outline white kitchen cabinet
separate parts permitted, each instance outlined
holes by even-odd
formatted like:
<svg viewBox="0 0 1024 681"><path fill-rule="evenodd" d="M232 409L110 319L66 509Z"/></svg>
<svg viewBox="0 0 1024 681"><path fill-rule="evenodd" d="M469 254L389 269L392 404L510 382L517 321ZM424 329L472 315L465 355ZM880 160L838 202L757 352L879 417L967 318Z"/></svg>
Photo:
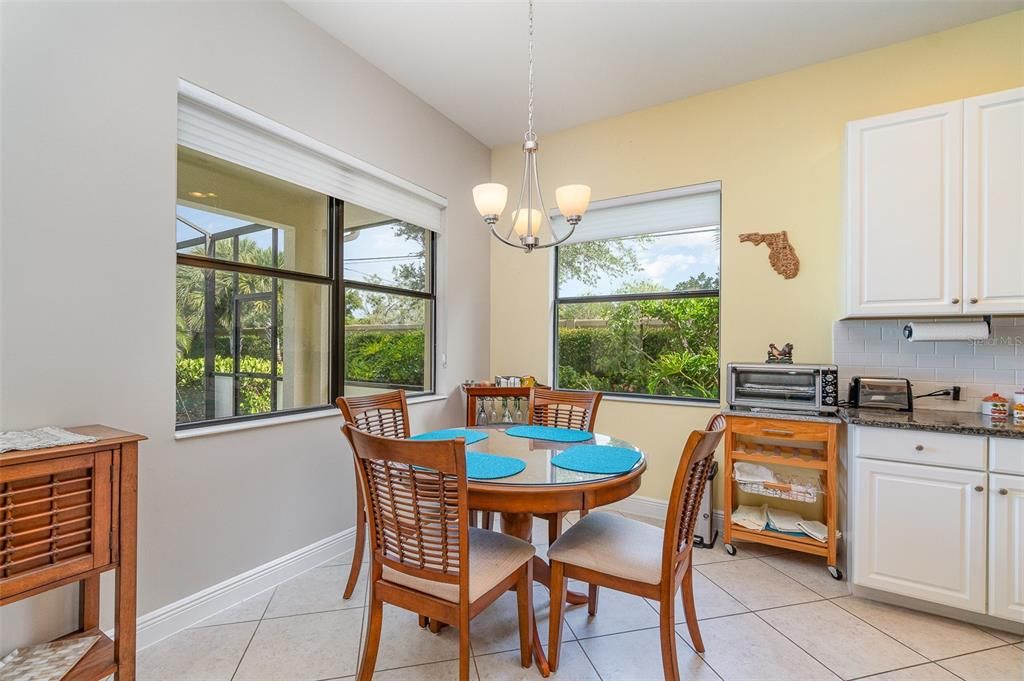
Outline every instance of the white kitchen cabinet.
<svg viewBox="0 0 1024 681"><path fill-rule="evenodd" d="M846 303L848 316L948 315L960 313L962 281L962 100L848 123L846 141Z"/></svg>
<svg viewBox="0 0 1024 681"><path fill-rule="evenodd" d="M964 100L964 229L963 290L964 312L977 314L1024 313L1024 87L1012 90Z"/></svg>
<svg viewBox="0 0 1024 681"><path fill-rule="evenodd" d="M1024 312L1024 171L1024 88L1016 89L847 123L846 137L845 274L845 317L860 317L1019 314Z"/></svg>
<svg viewBox="0 0 1024 681"><path fill-rule="evenodd" d="M990 551L988 584L989 592L989 615L1024 623L1024 476L1015 476L992 473L990 477L989 545Z"/></svg>
<svg viewBox="0 0 1024 681"><path fill-rule="evenodd" d="M981 613L986 612L986 526L987 484L984 472L860 458L855 463L853 580L855 584Z"/></svg>

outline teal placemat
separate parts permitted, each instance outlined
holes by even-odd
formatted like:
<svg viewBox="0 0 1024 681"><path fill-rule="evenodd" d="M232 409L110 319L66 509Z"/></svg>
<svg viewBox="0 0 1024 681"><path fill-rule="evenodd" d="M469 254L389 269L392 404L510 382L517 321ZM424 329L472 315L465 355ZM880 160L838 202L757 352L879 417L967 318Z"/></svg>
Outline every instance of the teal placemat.
<svg viewBox="0 0 1024 681"><path fill-rule="evenodd" d="M465 438L465 444L469 445L487 438L488 436L486 432L472 430L461 428L452 428L432 431L416 435L409 439L434 441L439 440L449 440L461 437Z"/></svg>
<svg viewBox="0 0 1024 681"><path fill-rule="evenodd" d="M624 473L632 469L641 458L640 452L630 449L601 445L583 445L570 448L552 458L550 463L561 468L580 472L600 474L609 474Z"/></svg>
<svg viewBox="0 0 1024 681"><path fill-rule="evenodd" d="M506 433L511 436L543 440L559 442L583 442L593 438L593 433L586 431L535 425L524 425L507 428Z"/></svg>
<svg viewBox="0 0 1024 681"><path fill-rule="evenodd" d="M503 478L515 475L524 470L526 466L525 462L517 458L478 452L466 452L467 478L482 480Z"/></svg>

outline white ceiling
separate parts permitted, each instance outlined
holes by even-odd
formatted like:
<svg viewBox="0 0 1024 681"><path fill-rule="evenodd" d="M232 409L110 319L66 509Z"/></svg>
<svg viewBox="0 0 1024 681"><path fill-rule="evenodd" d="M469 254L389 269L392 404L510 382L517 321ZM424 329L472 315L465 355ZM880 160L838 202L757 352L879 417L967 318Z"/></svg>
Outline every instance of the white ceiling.
<svg viewBox="0 0 1024 681"><path fill-rule="evenodd" d="M866 0L613 2L538 0L535 7L536 127L541 134L620 114L976 21L1024 7L1024 0ZM519 141L526 126L527 2L446 2L418 1L336 2L290 0L289 4L490 147Z"/></svg>

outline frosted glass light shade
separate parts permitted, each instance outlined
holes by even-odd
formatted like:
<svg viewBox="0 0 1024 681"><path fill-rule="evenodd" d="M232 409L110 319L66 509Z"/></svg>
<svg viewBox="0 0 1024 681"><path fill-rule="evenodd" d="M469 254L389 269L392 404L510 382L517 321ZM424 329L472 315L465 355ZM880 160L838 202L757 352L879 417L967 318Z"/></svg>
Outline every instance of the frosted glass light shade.
<svg viewBox="0 0 1024 681"><path fill-rule="evenodd" d="M515 211L513 215L514 230L519 237L526 236L529 230L533 236L539 235L543 215L541 211L536 209L528 211L524 209ZM532 230L530 230L531 224L532 221Z"/></svg>
<svg viewBox="0 0 1024 681"><path fill-rule="evenodd" d="M473 187L473 196L476 207L482 217L487 217L493 215L500 216L506 206L508 192L507 187L501 184L495 183L485 183Z"/></svg>
<svg viewBox="0 0 1024 681"><path fill-rule="evenodd" d="M584 185L576 184L574 185L568 185L557 188L555 192L556 202L562 215L566 217L581 216L585 213L589 204L591 196L591 187Z"/></svg>

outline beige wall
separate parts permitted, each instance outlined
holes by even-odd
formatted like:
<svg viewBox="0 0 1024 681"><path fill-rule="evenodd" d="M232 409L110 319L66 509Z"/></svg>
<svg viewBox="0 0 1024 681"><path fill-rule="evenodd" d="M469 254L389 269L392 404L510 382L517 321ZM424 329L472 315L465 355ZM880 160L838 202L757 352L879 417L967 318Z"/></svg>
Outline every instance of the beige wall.
<svg viewBox="0 0 1024 681"><path fill-rule="evenodd" d="M846 121L1024 85L1024 11L994 19L555 133L542 135L539 162L545 195L552 197L555 186L577 182L591 184L594 200L718 180L722 181L722 362L761 360L769 342L794 342L797 362L830 362L832 324L839 314L843 130ZM491 374L527 373L550 378L551 336L550 309L551 253L528 254L491 242ZM639 494L665 499L685 434L704 423L713 410L705 407L651 405L605 400L598 418L597 429L634 441L648 453L651 465ZM786 230L802 261L799 277L786 281L769 268L766 248L737 243L739 232ZM517 144L493 151L492 180L510 185L510 195L518 196L522 152Z"/></svg>
<svg viewBox="0 0 1024 681"><path fill-rule="evenodd" d="M447 235L439 241L439 261L457 264L438 274L444 296L439 351L449 358L446 368L439 359L438 389L450 399L411 407L414 429L456 424L463 413L457 386L466 377L486 374L488 363L488 282L487 234L480 226L468 189L489 176L489 149L282 3L218 3L0 2L2 161L2 220L0 430L55 424L105 423L149 435L140 452L139 614L149 612L351 527L353 517L352 468L340 443L340 416L187 440L174 440L175 266L174 241L177 81L180 77L448 198ZM74 623L74 591L67 589L0 609L1 652L63 632Z"/></svg>

